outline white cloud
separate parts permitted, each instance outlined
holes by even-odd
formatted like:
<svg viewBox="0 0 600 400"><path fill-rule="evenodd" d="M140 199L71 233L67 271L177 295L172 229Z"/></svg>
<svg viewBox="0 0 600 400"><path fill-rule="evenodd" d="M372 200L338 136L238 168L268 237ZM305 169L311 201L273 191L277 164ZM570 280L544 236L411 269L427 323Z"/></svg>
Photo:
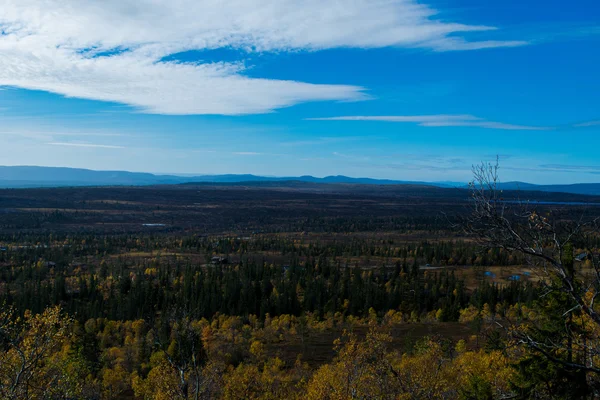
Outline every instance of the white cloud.
<svg viewBox="0 0 600 400"><path fill-rule="evenodd" d="M447 37L429 42L430 47L437 51L461 51L478 50L502 47L517 47L527 45L528 41L490 41L492 40L485 41L469 42L461 38L451 37Z"/></svg>
<svg viewBox="0 0 600 400"><path fill-rule="evenodd" d="M93 148L116 149L124 149L124 146L110 145L95 144L89 143L82 143L60 142L50 142L46 144L48 145L59 146L78 147Z"/></svg>
<svg viewBox="0 0 600 400"><path fill-rule="evenodd" d="M463 34L470 32L492 31L493 27L446 22L435 18L436 10L413 0L228 0L24 0L3 0L0 21L3 33L0 37L0 84L59 93L66 96L123 103L136 107L145 112L168 114L238 114L261 113L307 101L336 100L359 100L365 98L361 87L338 85L314 85L300 82L249 78L243 75L243 64L237 63L185 64L161 61L165 56L188 50L230 47L245 51L310 51L341 47L374 48L391 46L432 49L436 51L476 49L525 45L523 41L467 41Z"/></svg>
<svg viewBox="0 0 600 400"><path fill-rule="evenodd" d="M489 129L510 130L550 130L556 128L550 127L529 126L509 124L498 122L489 121L470 115L422 115L420 116L343 116L320 118L310 118L307 120L330 121L371 121L390 122L415 123L424 127L477 127Z"/></svg>
<svg viewBox="0 0 600 400"><path fill-rule="evenodd" d="M600 126L600 120L596 121L590 121L573 125L575 127L587 127Z"/></svg>

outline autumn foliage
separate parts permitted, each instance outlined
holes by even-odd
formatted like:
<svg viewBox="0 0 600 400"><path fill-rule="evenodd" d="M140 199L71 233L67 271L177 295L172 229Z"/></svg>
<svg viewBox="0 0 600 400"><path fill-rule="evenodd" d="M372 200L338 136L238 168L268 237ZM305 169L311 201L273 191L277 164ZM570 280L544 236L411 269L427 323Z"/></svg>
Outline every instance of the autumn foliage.
<svg viewBox="0 0 600 400"><path fill-rule="evenodd" d="M521 377L518 364L534 354L523 348L491 348L489 334L469 337L453 342L441 337L421 338L408 349L402 350L395 345L393 333L398 324L412 324L395 318L393 311L379 317L375 314L362 318L319 320L315 318L302 319L288 315L265 319L216 316L212 321L180 319L165 327L151 326L143 320L121 322L95 319L81 326L56 308L49 308L42 314L17 317L10 309L1 313L3 349L0 353L0 398L5 399L181 399L325 399L334 400L357 399L500 399L518 395ZM305 340L339 329L341 333L330 345L334 356L328 361L309 365L301 356L280 358L276 349L299 340L303 328ZM501 315L486 307L482 310L466 309L461 312L461 318L502 319ZM505 316L524 315L523 321L540 318L533 312L516 305Z"/></svg>

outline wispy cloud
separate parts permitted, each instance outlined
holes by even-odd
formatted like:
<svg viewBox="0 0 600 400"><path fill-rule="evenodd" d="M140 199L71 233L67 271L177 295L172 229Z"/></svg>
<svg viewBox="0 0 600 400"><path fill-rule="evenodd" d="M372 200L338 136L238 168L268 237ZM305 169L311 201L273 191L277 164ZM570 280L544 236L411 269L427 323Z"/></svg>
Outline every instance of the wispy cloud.
<svg viewBox="0 0 600 400"><path fill-rule="evenodd" d="M292 157L288 154L272 153L268 152L248 151L229 151L225 150L205 149L194 149L178 148L178 149L173 150L177 152L178 156L186 157L190 154L209 154L221 156L235 156L246 157L269 156L275 157L279 156Z"/></svg>
<svg viewBox="0 0 600 400"><path fill-rule="evenodd" d="M212 153L222 154L223 155L244 156L271 156L275 157L284 156L289 157L287 156L291 156L287 154L275 153L264 152L246 151L212 151Z"/></svg>
<svg viewBox="0 0 600 400"><path fill-rule="evenodd" d="M27 137L50 137L54 136L65 137L118 137L134 136L130 134L98 131L99 132L89 131L55 131L50 129L46 131L38 130L22 130L16 129L14 130L0 130L0 135L22 136Z"/></svg>
<svg viewBox="0 0 600 400"><path fill-rule="evenodd" d="M467 51L487 49L502 47L518 47L530 44L528 41L491 41L493 40L486 41L470 42L460 38L445 37L430 43L431 47L436 51Z"/></svg>
<svg viewBox="0 0 600 400"><path fill-rule="evenodd" d="M232 152L231 154L235 155L250 156L257 156L264 155L264 153L256 152L252 152L243 151L239 152Z"/></svg>
<svg viewBox="0 0 600 400"><path fill-rule="evenodd" d="M336 157L338 157L351 160L359 160L366 161L370 160L370 157L362 155L358 155L341 153L336 151L331 154L335 156Z"/></svg>
<svg viewBox="0 0 600 400"><path fill-rule="evenodd" d="M557 170L566 171L600 171L600 165L580 165L560 164L544 164L539 166L540 168Z"/></svg>
<svg viewBox="0 0 600 400"><path fill-rule="evenodd" d="M115 149L123 149L126 148L122 146L112 145L95 144L89 143L82 143L60 142L50 142L45 144L48 144L46 145L60 146L79 147L92 148Z"/></svg>
<svg viewBox="0 0 600 400"><path fill-rule="evenodd" d="M560 164L543 164L530 166L528 165L517 165L507 166L500 167L505 170L550 173L559 173L576 174L580 175L583 174L600 175L600 165L582 165Z"/></svg>
<svg viewBox="0 0 600 400"><path fill-rule="evenodd" d="M420 48L438 51L461 51L526 45L524 40L501 40L495 27L465 24L438 18L436 9L416 0L355 0L350 2L335 0L233 0L222 2L210 0L116 0L100 2L69 0L3 0L0 20L4 33L0 38L0 85L53 92L67 96L127 104L143 112L165 114L217 114L232 115L262 113L308 101L354 101L366 98L362 86L313 84L303 82L253 78L244 75L244 54L252 52L316 51L334 48L380 48L387 47ZM166 60L178 60L173 55L190 50L210 50L229 47L241 53L241 62L187 63ZM469 41L466 36L474 31L486 36L480 41Z"/></svg>
<svg viewBox="0 0 600 400"><path fill-rule="evenodd" d="M377 138L373 136L346 136L344 137L321 137L313 139L293 141L280 143L281 146L291 146L295 147L302 146L308 146L323 145L347 142L357 141L367 139L372 140Z"/></svg>
<svg viewBox="0 0 600 400"><path fill-rule="evenodd" d="M440 164L429 160L425 160L421 162L389 162L385 163L369 161L351 163L352 165L359 168L363 168L383 170L392 170L396 172L403 172L426 171L443 173L450 172L461 174L462 173L468 173L471 171L471 167L467 165Z"/></svg>
<svg viewBox="0 0 600 400"><path fill-rule="evenodd" d="M183 151L188 152L194 153L209 154L214 154L219 153L215 150L205 149L186 149Z"/></svg>
<svg viewBox="0 0 600 400"><path fill-rule="evenodd" d="M489 129L508 130L550 130L555 128L551 127L547 127L520 125L490 121L470 115L443 115L396 116L342 116L319 118L310 118L307 120L320 121L375 121L384 122L413 123L425 127L477 127Z"/></svg>
<svg viewBox="0 0 600 400"><path fill-rule="evenodd" d="M374 121L397 122L433 123L435 122L450 121L455 121L472 120L478 118L468 115L421 115L419 116L340 116L316 118L307 118L307 120L320 121Z"/></svg>
<svg viewBox="0 0 600 400"><path fill-rule="evenodd" d="M410 154L398 154L386 156L371 157L364 157L357 155L336 153L335 156L344 158L349 165L360 168L399 171L407 172L414 171L428 171L440 173L452 173L465 179L470 179L472 172L472 165L478 163L478 158L473 156L463 157L450 157L441 155L427 154L414 155ZM508 171L513 171L517 173L528 172L547 174L549 176L559 174L596 175L600 175L600 165L547 164L535 164L528 158L521 158L510 164L501 164L500 169ZM483 159L495 158L495 156L484 155Z"/></svg>
<svg viewBox="0 0 600 400"><path fill-rule="evenodd" d="M600 126L600 120L595 120L597 121L591 121L580 123L573 125L575 127L581 127L581 128L585 127L589 127Z"/></svg>

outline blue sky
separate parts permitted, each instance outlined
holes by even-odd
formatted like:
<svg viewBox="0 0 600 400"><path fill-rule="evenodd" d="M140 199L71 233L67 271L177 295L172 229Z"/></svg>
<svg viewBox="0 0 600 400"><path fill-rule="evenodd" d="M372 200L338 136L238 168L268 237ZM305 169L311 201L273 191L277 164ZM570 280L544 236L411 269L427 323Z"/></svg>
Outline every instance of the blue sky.
<svg viewBox="0 0 600 400"><path fill-rule="evenodd" d="M275 176L332 175L430 181L468 181L472 164L500 157L503 179L545 183L600 182L600 4L594 0L559 1L391 0L231 0L223 3L215 0L108 0L101 3L89 0L5 0L0 20L0 165L35 165L193 174L246 173Z"/></svg>

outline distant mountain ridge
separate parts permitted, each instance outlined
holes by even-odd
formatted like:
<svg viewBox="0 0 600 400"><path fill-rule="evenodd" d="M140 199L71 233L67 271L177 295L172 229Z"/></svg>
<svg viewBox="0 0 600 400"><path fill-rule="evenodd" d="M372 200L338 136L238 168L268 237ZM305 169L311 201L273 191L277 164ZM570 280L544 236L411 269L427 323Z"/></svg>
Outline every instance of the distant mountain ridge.
<svg viewBox="0 0 600 400"><path fill-rule="evenodd" d="M330 176L319 178L311 176L289 177L269 177L245 174L202 175L194 176L163 175L147 173L120 171L99 171L83 169L59 167L17 166L0 166L0 187L7 188L77 186L116 186L129 185L133 186L144 185L195 183L229 183L252 182L279 182L294 181L314 183L333 183L389 185L406 184L423 185L445 187L460 187L464 183L440 182L433 183L366 178L354 178L343 176Z"/></svg>
<svg viewBox="0 0 600 400"><path fill-rule="evenodd" d="M0 166L0 188L62 187L69 186L132 186L178 184L209 183L277 182L286 182L293 181L310 183L380 185L403 185L432 186L446 188L466 188L465 183L457 182L433 182L411 181L365 178L355 178L339 175L320 178L311 176L287 177L269 177L245 174L202 175L194 176L163 175L147 173L120 171L99 171L83 169L59 167L17 166ZM513 190L555 192L589 195L600 195L600 183L564 185L538 185L521 182L506 182L499 185L502 190Z"/></svg>
<svg viewBox="0 0 600 400"><path fill-rule="evenodd" d="M539 185L515 181L513 182L505 182L499 184L499 188L503 190L541 191L544 192L560 192L576 194L591 195L600 195L600 183L561 184L549 185Z"/></svg>

